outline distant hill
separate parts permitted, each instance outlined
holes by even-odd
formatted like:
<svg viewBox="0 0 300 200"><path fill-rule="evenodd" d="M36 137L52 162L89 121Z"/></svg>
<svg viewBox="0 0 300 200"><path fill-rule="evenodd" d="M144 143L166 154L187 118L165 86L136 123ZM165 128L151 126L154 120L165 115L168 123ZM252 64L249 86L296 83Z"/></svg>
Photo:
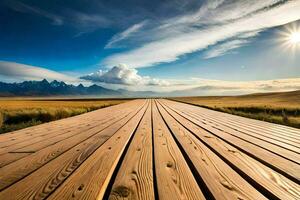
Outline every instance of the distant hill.
<svg viewBox="0 0 300 200"><path fill-rule="evenodd" d="M62 96L69 95L67 96L86 95L90 95L97 96L95 95L108 96L119 96L123 94L120 91L112 90L96 85L91 85L93 86L86 87L81 84L77 86L67 84L63 82L59 82L55 80L51 82L49 82L45 79L41 81L25 81L21 83L6 83L0 82L0 96L4 97L23 96Z"/></svg>
<svg viewBox="0 0 300 200"><path fill-rule="evenodd" d="M172 99L174 99L200 105L212 107L264 107L289 108L299 108L300 104L300 90L295 91L283 92L262 93L258 93L236 96L196 96L176 97Z"/></svg>

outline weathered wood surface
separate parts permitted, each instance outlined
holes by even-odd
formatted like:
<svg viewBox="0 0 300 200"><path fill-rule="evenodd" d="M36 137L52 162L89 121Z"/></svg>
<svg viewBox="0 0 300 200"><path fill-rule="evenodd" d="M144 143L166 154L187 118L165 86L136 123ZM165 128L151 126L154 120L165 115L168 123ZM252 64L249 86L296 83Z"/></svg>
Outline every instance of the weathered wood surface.
<svg viewBox="0 0 300 200"><path fill-rule="evenodd" d="M288 127L240 117L214 111L182 103L161 99L151 100L136 100L73 117L44 124L5 134L0 135L0 200L31 199L137 199L145 200L160 199L281 199L300 199L300 130Z"/></svg>

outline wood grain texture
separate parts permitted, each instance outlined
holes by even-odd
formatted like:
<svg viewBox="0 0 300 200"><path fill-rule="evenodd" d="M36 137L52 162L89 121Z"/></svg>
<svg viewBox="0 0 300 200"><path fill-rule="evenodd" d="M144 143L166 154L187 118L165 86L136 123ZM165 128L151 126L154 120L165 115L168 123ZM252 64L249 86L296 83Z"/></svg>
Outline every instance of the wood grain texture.
<svg viewBox="0 0 300 200"><path fill-rule="evenodd" d="M59 200L64 199L102 199L109 183L110 179L125 148L138 125L145 112L146 108L142 108L144 109L137 114L111 138L106 142L87 160L81 165L79 169L74 172L50 197L49 195L49 199L55 199Z"/></svg>
<svg viewBox="0 0 300 200"><path fill-rule="evenodd" d="M148 199L240 199L300 199L300 130L283 126L245 118L172 101L160 99L154 100L145 100L139 99L80 115L0 135L0 199L8 200L23 199L106 199L135 199L139 200Z"/></svg>
<svg viewBox="0 0 300 200"><path fill-rule="evenodd" d="M105 133L114 130L119 127L128 120L135 115L139 108L140 107L129 107L134 110L127 114L116 119L89 130L80 134L75 135L67 140L59 142L42 150L27 156L24 158L5 166L0 169L0 190L10 185L24 177L35 170L41 167L50 161L61 155L75 146L98 134L103 134L102 131ZM117 126L112 126L113 124L117 124Z"/></svg>
<svg viewBox="0 0 300 200"><path fill-rule="evenodd" d="M0 156L4 151L4 153L36 143L36 142L45 141L45 139L56 137L60 135L64 135L65 133L72 132L86 126L89 128L89 126L93 126L95 124L103 123L107 118L111 116L116 117L120 113L125 111L118 106L114 106L102 109L83 114L79 116L76 116L60 120L42 124L37 126L31 127L13 132L5 134L0 134ZM124 103L128 106L133 106L135 101L130 101L132 102ZM12 136L6 136L10 134ZM76 124L76 126L73 125Z"/></svg>
<svg viewBox="0 0 300 200"><path fill-rule="evenodd" d="M154 200L155 196L154 192L153 173L152 164L153 166L152 153L152 147L151 106L149 106L138 128L129 147L115 180L109 197L110 200L122 199L126 200L137 199L150 200Z"/></svg>
<svg viewBox="0 0 300 200"><path fill-rule="evenodd" d="M290 140L294 139L294 141L298 141L299 142L300 137L300 133L299 129L294 128L272 123L251 119L225 113L219 112L213 110L209 110L204 108L193 106L186 104L181 104L186 110L190 110L194 113L200 113L205 115L205 117L210 116L213 118L217 116L219 120L223 120L224 121L229 125L232 123L238 124L240 130L241 129L246 128L246 127L253 131L257 131L262 133L266 136L271 135L276 135L276 138L284 138L288 140Z"/></svg>
<svg viewBox="0 0 300 200"><path fill-rule="evenodd" d="M0 199L4 198L10 194L18 194L11 199L26 199L31 198L44 199L49 195L79 167L89 156L93 153L105 142L112 136L121 128L125 125L127 125L127 123L131 118L122 120L105 130L100 132L87 140L75 146L57 158L50 162L44 165L40 168L11 186L6 189L0 193ZM143 111L139 111L139 114L130 117L136 118Z"/></svg>
<svg viewBox="0 0 300 200"><path fill-rule="evenodd" d="M254 136L248 134L244 134L244 133L235 129L231 129L227 127L223 126L222 127L219 123L216 127L212 122L207 123L207 120L206 122L201 124L204 128L208 128L211 130L216 129L230 134L241 139L252 143L258 146L266 149L274 153L292 161L298 164L300 164L300 154L296 152L294 152L297 151L296 148L290 146L287 148L283 148L278 144L285 146L289 146L282 144L284 143L276 142L276 144L273 144L271 140L262 140L260 136L252 137ZM196 118L194 119L201 120L201 118L200 118ZM296 149L292 152L291 149ZM214 118L218 119L216 116ZM183 110L182 107L181 110ZM183 112L186 113L186 111ZM181 106L183 105L178 105Z"/></svg>
<svg viewBox="0 0 300 200"><path fill-rule="evenodd" d="M231 120L230 117L225 117L221 115L224 113L218 114L220 115L213 114L209 114L209 112L203 112L202 109L197 109L191 107L189 110L185 105L177 104L177 106L184 106L182 107L185 111L189 111L189 115L193 116L203 120L208 123L210 123L214 126L217 126L218 128L222 128L234 130L238 131L243 134L247 134L251 136L274 144L290 150L294 151L299 154L300 152L300 137L299 139L291 137L286 135L280 131L273 131L269 129L268 130L268 131L262 129L262 127L258 128L249 125L245 123L239 123L234 120Z"/></svg>
<svg viewBox="0 0 300 200"><path fill-rule="evenodd" d="M134 104L135 101L125 102L124 105L116 105L104 108L87 113L59 120L54 121L31 127L3 134L0 135L0 150L2 147L6 147L12 144L15 144L29 140L37 136L43 135L47 134L44 132L46 131L48 135L57 133L57 131L62 131L66 129L74 127L74 124L79 124L92 122L93 120L98 121L105 119L107 114L114 112L122 111L122 109L126 107L126 105Z"/></svg>
<svg viewBox="0 0 300 200"><path fill-rule="evenodd" d="M44 137L44 141L42 136L40 141L35 143L31 142L31 144L24 146L24 143L20 148L20 143L12 146L8 147L7 151L8 153L0 155L0 167L4 167L4 166L28 155L37 153L40 150L47 147L55 145L58 143L64 143L69 141L73 142L81 140L76 140L76 135L81 135L78 137L84 138L89 136L91 132L96 132L101 130L110 124L112 124L123 116L127 115L129 111L133 111L136 106L132 104L125 108L123 112L115 113L116 112L111 113L111 116L107 115L105 119L100 122L90 122L94 125L86 126L75 126L74 130L69 130L63 133L57 132L58 137ZM65 145L68 146L69 144Z"/></svg>
<svg viewBox="0 0 300 200"><path fill-rule="evenodd" d="M157 183L159 199L166 200L170 199L174 200L181 199L195 199L200 200L205 198L200 189L194 177L185 160L163 120L158 111L155 103L153 109L153 126L154 142L155 168L157 179Z"/></svg>
<svg viewBox="0 0 300 200"><path fill-rule="evenodd" d="M196 168L199 174L205 183L208 187L213 196L217 199L267 199L254 188L229 166L194 136L191 134L183 127L177 122L163 109L161 105L158 105L159 110L163 117L169 125L176 138L185 151Z"/></svg>
<svg viewBox="0 0 300 200"><path fill-rule="evenodd" d="M181 112L183 116L193 123L219 137L219 138L224 140L247 153L252 155L254 157L258 158L262 161L266 161L269 164L277 168L283 172L300 181L300 165L273 153L273 152L259 146L252 142L247 141L233 135L229 132L222 131L213 127L209 126L207 123L202 121L198 119L193 118L183 113L185 112Z"/></svg>
<svg viewBox="0 0 300 200"><path fill-rule="evenodd" d="M219 139L215 136L209 132L205 130L200 128L186 119L182 117L175 112L170 109L166 106L163 106L168 113L178 122L182 125L184 124L186 128L196 135L200 140L208 146L213 149L236 168L243 172L248 178L248 179L252 179L254 184L256 184L258 188L261 187L270 192L269 193L270 198L274 198L285 199L300 199L300 189L299 185L273 170L254 159L245 154L229 144Z"/></svg>

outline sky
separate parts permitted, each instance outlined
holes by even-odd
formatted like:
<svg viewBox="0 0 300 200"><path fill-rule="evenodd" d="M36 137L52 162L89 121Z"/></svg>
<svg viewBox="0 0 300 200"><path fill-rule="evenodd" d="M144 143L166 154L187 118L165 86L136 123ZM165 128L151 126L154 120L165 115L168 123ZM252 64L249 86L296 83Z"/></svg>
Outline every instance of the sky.
<svg viewBox="0 0 300 200"><path fill-rule="evenodd" d="M288 91L300 89L300 0L151 0L112 0L108 1L100 0L1 0L0 5L0 81L9 82L18 82L26 80L39 80L43 79L63 81L74 84L96 84L113 89L165 91L192 90L197 95L232 95L256 92Z"/></svg>

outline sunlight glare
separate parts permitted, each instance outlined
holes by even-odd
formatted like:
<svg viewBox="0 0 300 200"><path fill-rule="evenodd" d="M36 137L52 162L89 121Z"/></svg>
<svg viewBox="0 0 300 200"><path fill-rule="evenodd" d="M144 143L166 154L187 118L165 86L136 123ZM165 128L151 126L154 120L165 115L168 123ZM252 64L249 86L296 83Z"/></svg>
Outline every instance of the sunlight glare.
<svg viewBox="0 0 300 200"><path fill-rule="evenodd" d="M291 56L295 56L296 54L300 53L300 24L298 23L293 23L286 26L281 30L277 33L279 33L278 38L278 43L279 41L281 51L285 51L289 53Z"/></svg>
<svg viewBox="0 0 300 200"><path fill-rule="evenodd" d="M296 44L300 43L300 32L293 32L293 34L292 32L289 38L289 39L292 44Z"/></svg>

